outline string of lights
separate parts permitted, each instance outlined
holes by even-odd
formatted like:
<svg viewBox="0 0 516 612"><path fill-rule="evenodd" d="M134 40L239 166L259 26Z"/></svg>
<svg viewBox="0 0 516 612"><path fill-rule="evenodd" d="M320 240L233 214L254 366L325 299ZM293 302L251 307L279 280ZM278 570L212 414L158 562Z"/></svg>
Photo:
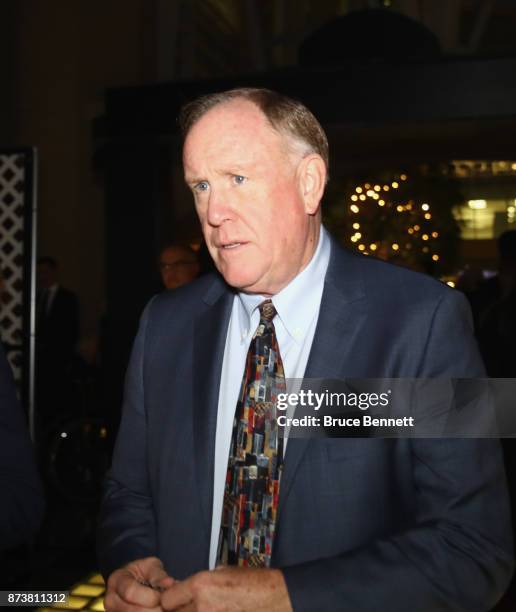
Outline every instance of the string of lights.
<svg viewBox="0 0 516 612"><path fill-rule="evenodd" d="M392 181L374 184L366 182L356 186L353 193L349 196L348 209L352 217L351 230L347 238L351 246L355 248L364 255L374 254L384 259L394 258L410 261L414 259L412 251L418 251L435 262L440 261L439 242L439 232L433 227L431 205L429 201L417 202L413 199L403 197L406 190L401 188L409 182L408 175L403 173L394 177ZM383 231L378 232L378 225L383 225Z"/></svg>

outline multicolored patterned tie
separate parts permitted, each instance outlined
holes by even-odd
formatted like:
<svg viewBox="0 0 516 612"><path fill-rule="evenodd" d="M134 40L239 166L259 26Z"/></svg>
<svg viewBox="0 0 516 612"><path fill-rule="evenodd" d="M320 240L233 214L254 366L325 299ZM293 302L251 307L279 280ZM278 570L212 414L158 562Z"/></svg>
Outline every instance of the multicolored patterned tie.
<svg viewBox="0 0 516 612"><path fill-rule="evenodd" d="M259 305L260 322L250 345L235 415L225 488L218 556L219 563L243 566L270 567L276 524L280 483L283 464L283 440L280 436L276 419L276 406L277 394L286 390L285 377L273 323L276 310L270 299Z"/></svg>

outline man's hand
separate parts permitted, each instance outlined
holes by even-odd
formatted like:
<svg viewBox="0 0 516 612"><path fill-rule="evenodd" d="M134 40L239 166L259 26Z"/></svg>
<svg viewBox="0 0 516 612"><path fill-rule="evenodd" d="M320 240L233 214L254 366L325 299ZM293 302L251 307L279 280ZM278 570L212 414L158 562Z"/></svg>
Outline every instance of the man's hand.
<svg viewBox="0 0 516 612"><path fill-rule="evenodd" d="M164 589L173 585L175 581L166 573L160 560L154 556L134 561L120 569L115 571L109 576L104 604L107 612L128 612L137 606L141 609L147 609L157 612L161 610L160 602L161 592L153 587Z"/></svg>
<svg viewBox="0 0 516 612"><path fill-rule="evenodd" d="M231 567L222 567L210 572L206 571L195 574L183 581L176 582L161 595L161 607L166 611L180 610L184 612L258 612L262 611L271 612L292 612L290 600L282 572L278 570Z"/></svg>

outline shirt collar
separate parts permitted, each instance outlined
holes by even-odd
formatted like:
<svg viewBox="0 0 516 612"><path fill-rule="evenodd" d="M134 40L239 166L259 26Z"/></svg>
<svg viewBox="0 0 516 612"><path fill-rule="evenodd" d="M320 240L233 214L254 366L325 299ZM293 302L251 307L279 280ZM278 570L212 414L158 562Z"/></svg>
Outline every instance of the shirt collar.
<svg viewBox="0 0 516 612"><path fill-rule="evenodd" d="M319 308L326 273L329 262L331 245L326 231L322 225L317 247L313 256L306 268L278 293L271 298L279 317L288 333L296 343L302 342L313 319ZM253 325L252 321L258 307L267 298L260 295L238 292L238 301L240 332L242 340L246 339L250 331L254 331L253 327L257 327L258 321Z"/></svg>

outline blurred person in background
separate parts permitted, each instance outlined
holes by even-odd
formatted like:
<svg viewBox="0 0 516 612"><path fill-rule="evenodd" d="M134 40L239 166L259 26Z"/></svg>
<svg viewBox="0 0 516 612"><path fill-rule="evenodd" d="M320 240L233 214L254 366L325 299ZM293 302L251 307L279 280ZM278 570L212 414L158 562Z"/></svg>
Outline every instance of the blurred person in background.
<svg viewBox="0 0 516 612"><path fill-rule="evenodd" d="M44 502L43 491L36 465L24 415L18 400L14 379L0 342L0 488L1 492L0 515L0 587L12 583L16 578L15 567L10 555L18 547L26 544L37 531L42 521L44 510Z"/></svg>
<svg viewBox="0 0 516 612"><path fill-rule="evenodd" d="M71 373L76 355L75 353L79 335L79 307L76 295L59 283L59 268L56 260L51 257L39 257L37 264L36 332L36 381L38 412L46 418L52 418L57 414L67 409L67 398L70 394Z"/></svg>
<svg viewBox="0 0 516 612"><path fill-rule="evenodd" d="M481 352L485 362L488 375L492 377L516 377L516 230L510 230L503 233L498 239L499 259L498 274L482 283L472 297L472 304L476 321L477 334Z"/></svg>
<svg viewBox="0 0 516 612"><path fill-rule="evenodd" d="M200 266L197 252L192 249L189 245L177 244L172 244L167 246L161 251L159 259L159 266L162 283L166 289L174 289L193 281L199 274L200 270Z"/></svg>

